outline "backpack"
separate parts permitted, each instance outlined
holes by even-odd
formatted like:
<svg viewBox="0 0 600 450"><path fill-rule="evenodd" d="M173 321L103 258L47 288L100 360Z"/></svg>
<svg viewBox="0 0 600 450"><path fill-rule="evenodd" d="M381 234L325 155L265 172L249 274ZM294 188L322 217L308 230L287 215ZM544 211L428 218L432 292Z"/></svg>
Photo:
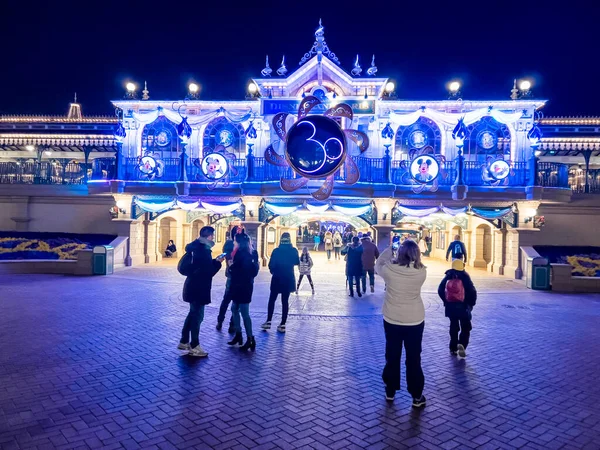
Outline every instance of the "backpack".
<svg viewBox="0 0 600 450"><path fill-rule="evenodd" d="M465 293L464 286L462 280L457 277L447 280L445 289L445 293L446 301L453 303L464 302L465 298Z"/></svg>
<svg viewBox="0 0 600 450"><path fill-rule="evenodd" d="M186 252L181 258L178 263L177 270L181 275L188 276L192 275L193 271L193 252Z"/></svg>
<svg viewBox="0 0 600 450"><path fill-rule="evenodd" d="M458 242L454 244L454 248L452 252L453 254L453 258L457 259L461 259L464 255L463 251L463 247L461 243L459 242Z"/></svg>

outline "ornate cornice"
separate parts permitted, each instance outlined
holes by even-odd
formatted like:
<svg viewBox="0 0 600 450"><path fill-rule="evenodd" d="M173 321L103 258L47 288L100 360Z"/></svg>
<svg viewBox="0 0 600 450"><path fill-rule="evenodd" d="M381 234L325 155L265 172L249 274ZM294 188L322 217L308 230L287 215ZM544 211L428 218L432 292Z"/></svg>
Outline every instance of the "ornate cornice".
<svg viewBox="0 0 600 450"><path fill-rule="evenodd" d="M63 145L81 146L85 145L100 146L111 146L115 145L115 140L112 136L102 135L67 135L55 134L51 135L43 134L0 134L0 145L54 145L58 146Z"/></svg>
<svg viewBox="0 0 600 450"><path fill-rule="evenodd" d="M101 116L72 119L62 116L44 116L22 115L11 115L13 116L2 115L0 118L0 122L15 123L117 123L117 119L115 117Z"/></svg>

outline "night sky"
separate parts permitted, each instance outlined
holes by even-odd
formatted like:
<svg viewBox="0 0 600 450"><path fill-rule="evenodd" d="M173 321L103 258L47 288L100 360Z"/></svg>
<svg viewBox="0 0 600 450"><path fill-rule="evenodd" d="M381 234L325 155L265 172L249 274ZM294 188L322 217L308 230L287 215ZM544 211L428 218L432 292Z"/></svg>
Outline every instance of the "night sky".
<svg viewBox="0 0 600 450"><path fill-rule="evenodd" d="M0 114L65 114L75 91L86 115L113 113L109 100L123 97L125 80L131 79L141 85L147 80L151 99L177 99L185 96L187 83L192 79L202 86L201 99L242 100L250 77L260 77L265 55L269 53L272 70L276 71L284 53L289 71L296 69L301 58L312 46L318 19L322 16L327 44L349 73L356 54L360 55L364 75L374 52L380 76L395 80L399 99L446 99L445 83L453 78L463 79L463 99L509 99L513 78L533 77L535 98L548 98L545 115L600 115L600 46L600 6L595 2L556 2L560 7L551 7L552 2L483 1L475 3L418 1L364 2L364 6L350 7L358 2L322 2L162 1L129 2L125 1L36 2L8 0L0 5L2 58L0 77Z"/></svg>

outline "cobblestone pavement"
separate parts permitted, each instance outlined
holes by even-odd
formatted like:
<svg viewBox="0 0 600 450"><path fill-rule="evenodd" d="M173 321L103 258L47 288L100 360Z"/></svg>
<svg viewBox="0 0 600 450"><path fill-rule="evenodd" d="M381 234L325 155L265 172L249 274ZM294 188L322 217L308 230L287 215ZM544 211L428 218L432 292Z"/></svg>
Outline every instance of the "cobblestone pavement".
<svg viewBox="0 0 600 450"><path fill-rule="evenodd" d="M175 350L187 305L179 300L182 282L172 263L123 270L110 277L2 276L0 282L0 448L24 448L314 448L532 448L537 449L600 448L600 305L600 295L564 295L526 290L522 283L480 272L472 272L481 296L474 312L472 341L467 359L459 360L448 355L447 324L436 290L446 265L431 260L424 294L426 313L423 358L428 405L421 411L412 410L408 393L401 391L393 404L386 403L380 376L384 361L384 340L380 310L383 298L381 279L374 295L351 299L344 290L342 263L326 262L321 255L314 270L317 293L312 298L308 284L292 302L287 334L256 331L257 352L245 354L227 347L228 334L214 330L218 301L207 308L200 340L211 356L195 360ZM269 274L264 270L257 279L251 312L256 329L265 319ZM221 300L224 278L216 279L213 300Z"/></svg>

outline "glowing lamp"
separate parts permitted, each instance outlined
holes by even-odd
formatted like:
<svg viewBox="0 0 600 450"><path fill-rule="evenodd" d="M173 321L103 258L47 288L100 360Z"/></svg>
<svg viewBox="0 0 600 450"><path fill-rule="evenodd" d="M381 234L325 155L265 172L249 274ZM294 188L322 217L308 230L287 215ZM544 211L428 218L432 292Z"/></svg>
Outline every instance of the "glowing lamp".
<svg viewBox="0 0 600 450"><path fill-rule="evenodd" d="M524 208L521 212L522 216L527 218L534 217L537 215L537 209L531 208Z"/></svg>
<svg viewBox="0 0 600 450"><path fill-rule="evenodd" d="M531 82L528 80L522 80L519 85L519 89L522 91L526 91L530 90L531 86Z"/></svg>
<svg viewBox="0 0 600 450"><path fill-rule="evenodd" d="M461 86L459 82L458 81L454 81L449 84L449 88L450 92L454 93L458 92Z"/></svg>
<svg viewBox="0 0 600 450"><path fill-rule="evenodd" d="M395 88L395 86L393 82L388 82L385 87L385 92L388 93L388 94L393 92Z"/></svg>
<svg viewBox="0 0 600 450"><path fill-rule="evenodd" d="M254 94L256 93L258 89L255 83L249 83L248 87L248 91L250 94Z"/></svg>
<svg viewBox="0 0 600 450"><path fill-rule="evenodd" d="M116 202L116 205L120 210L124 210L127 205L127 202L125 200L121 199Z"/></svg>
<svg viewBox="0 0 600 450"><path fill-rule="evenodd" d="M188 85L188 89L191 94L195 94L198 93L199 89L199 86L195 83L191 83Z"/></svg>
<svg viewBox="0 0 600 450"><path fill-rule="evenodd" d="M36 148L32 145L28 145L25 147L27 151L32 151Z"/></svg>
<svg viewBox="0 0 600 450"><path fill-rule="evenodd" d="M48 151L50 150L46 151L45 152L44 151L45 155L50 156L52 153L52 151Z"/></svg>
<svg viewBox="0 0 600 450"><path fill-rule="evenodd" d="M136 87L134 83L130 82L129 81L126 85L126 90L131 93L133 93L136 89Z"/></svg>

